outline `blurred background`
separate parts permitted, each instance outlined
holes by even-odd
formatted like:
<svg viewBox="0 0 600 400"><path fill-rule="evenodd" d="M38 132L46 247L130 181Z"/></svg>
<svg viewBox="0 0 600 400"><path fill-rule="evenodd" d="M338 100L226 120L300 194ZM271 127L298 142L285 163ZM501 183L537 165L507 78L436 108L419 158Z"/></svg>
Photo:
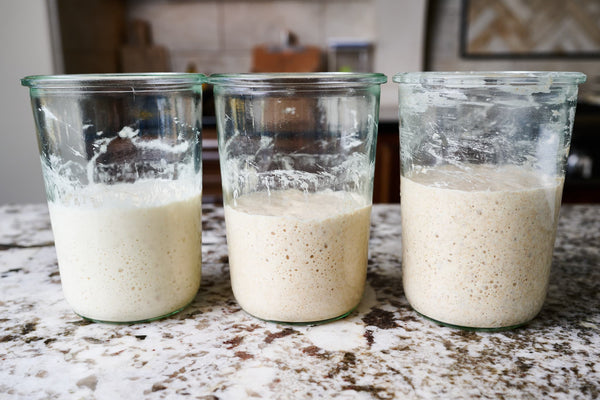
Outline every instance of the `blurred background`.
<svg viewBox="0 0 600 400"><path fill-rule="evenodd" d="M600 0L185 0L25 0L0 3L0 80L0 117L6 127L0 132L0 204L45 202L45 198L32 115L27 90L20 86L19 78L33 74L151 72L161 71L214 73L219 72L262 72L375 71L391 76L399 71L534 70L580 71L588 74L588 82L581 86L563 201L568 202L600 202ZM398 124L396 85L389 82L382 88L381 109L374 198L374 202L399 202ZM204 201L220 202L220 181L211 88L205 87L203 126Z"/></svg>

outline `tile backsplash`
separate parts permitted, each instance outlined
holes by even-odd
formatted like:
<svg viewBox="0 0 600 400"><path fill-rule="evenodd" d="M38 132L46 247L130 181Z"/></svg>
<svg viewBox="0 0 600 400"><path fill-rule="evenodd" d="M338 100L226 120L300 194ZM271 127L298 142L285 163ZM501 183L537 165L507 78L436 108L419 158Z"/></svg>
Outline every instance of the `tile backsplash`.
<svg viewBox="0 0 600 400"><path fill-rule="evenodd" d="M169 48L172 71L187 71L192 64L201 72L209 74L215 72L245 72L251 69L251 49L258 44L278 44L283 31L291 31L296 34L300 44L319 46L325 50L329 37L345 37L375 40L377 35L375 0L327 0L323 1L305 0L276 1L272 0L232 1L205 0L201 1L177 0L127 0L127 18L150 21L154 43Z"/></svg>

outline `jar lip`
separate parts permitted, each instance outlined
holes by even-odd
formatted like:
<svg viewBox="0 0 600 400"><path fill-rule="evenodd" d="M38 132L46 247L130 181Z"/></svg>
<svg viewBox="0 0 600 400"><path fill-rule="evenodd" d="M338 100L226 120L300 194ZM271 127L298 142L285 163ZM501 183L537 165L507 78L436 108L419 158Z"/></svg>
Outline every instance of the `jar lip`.
<svg viewBox="0 0 600 400"><path fill-rule="evenodd" d="M586 75L580 72L560 71L453 71L445 72L430 71L426 72L405 72L394 75L392 81L401 84L447 84L458 85L462 84L473 85L510 85L514 84L523 85L574 84L580 84L585 82L587 78Z"/></svg>
<svg viewBox="0 0 600 400"><path fill-rule="evenodd" d="M185 73L161 72L159 73L118 73L96 74L74 74L52 75L37 75L27 76L21 79L21 84L30 88L49 89L75 89L96 88L100 87L108 89L112 87L118 88L137 87L147 88L158 87L168 87L187 86L201 84L206 82L206 75L197 73Z"/></svg>
<svg viewBox="0 0 600 400"><path fill-rule="evenodd" d="M246 73L224 74L213 74L208 77L208 83L217 86L231 86L254 87L266 88L267 87L309 87L313 86L336 87L366 86L370 85L387 83L387 77L381 73L327 72L317 72L315 73Z"/></svg>

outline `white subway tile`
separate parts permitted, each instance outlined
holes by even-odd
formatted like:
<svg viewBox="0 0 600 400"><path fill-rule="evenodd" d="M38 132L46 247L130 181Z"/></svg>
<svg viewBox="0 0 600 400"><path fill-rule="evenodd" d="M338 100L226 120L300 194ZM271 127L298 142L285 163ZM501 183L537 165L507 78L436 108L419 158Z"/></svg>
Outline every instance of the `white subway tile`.
<svg viewBox="0 0 600 400"><path fill-rule="evenodd" d="M323 26L324 18L323 13L324 3L319 1L228 1L221 3L224 8L224 47L229 50L240 49L250 49L256 45L268 43L278 43L281 30L290 30L298 36L300 44L324 46Z"/></svg>
<svg viewBox="0 0 600 400"><path fill-rule="evenodd" d="M213 1L186 1L182 2L159 0L129 0L128 5L128 19L142 19L151 23L153 40L155 44L166 46L170 52L201 50L219 50L219 16L218 3Z"/></svg>
<svg viewBox="0 0 600 400"><path fill-rule="evenodd" d="M346 1L331 1L325 2L325 19L324 30L325 40L337 37L351 38L376 39L376 27L375 6L373 0L348 0Z"/></svg>

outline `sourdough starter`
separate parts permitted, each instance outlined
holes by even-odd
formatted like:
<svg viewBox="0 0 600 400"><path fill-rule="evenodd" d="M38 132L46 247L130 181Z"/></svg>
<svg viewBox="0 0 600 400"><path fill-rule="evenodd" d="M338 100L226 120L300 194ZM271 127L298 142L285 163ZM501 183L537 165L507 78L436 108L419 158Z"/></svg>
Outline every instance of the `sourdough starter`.
<svg viewBox="0 0 600 400"><path fill-rule="evenodd" d="M527 170L510 167L497 168L473 164L468 173L449 166L421 171L401 180L402 239L403 255L403 283L407 299L416 311L435 320L464 327L495 328L519 325L532 319L540 311L546 295L562 190L562 180L551 179Z"/></svg>
<svg viewBox="0 0 600 400"><path fill-rule="evenodd" d="M234 206L226 205L225 212L232 288L236 299L243 309L250 314L265 320L292 322L316 322L343 316L352 310L360 301L364 288L366 273L371 206L358 196L350 193L327 191L315 193L305 193L295 190L250 193L237 198Z"/></svg>
<svg viewBox="0 0 600 400"><path fill-rule="evenodd" d="M168 183L138 182L132 184L96 185L85 188L78 198L78 202L85 198L85 204L58 204L50 201L49 206L63 290L67 300L77 314L96 320L114 322L137 321L160 317L181 309L193 300L199 287L201 275L201 196L197 194L192 195L178 194L175 185L171 188ZM132 204L131 196L137 197L140 204ZM102 203L94 205L100 198Z"/></svg>

